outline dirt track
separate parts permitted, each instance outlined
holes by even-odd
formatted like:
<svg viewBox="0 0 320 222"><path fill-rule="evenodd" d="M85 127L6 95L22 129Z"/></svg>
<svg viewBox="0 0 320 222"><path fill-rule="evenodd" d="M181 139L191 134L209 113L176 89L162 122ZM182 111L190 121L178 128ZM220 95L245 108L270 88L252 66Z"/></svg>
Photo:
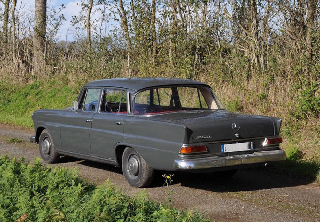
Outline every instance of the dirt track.
<svg viewBox="0 0 320 222"><path fill-rule="evenodd" d="M315 184L291 178L285 175L274 174L262 169L248 169L240 170L234 177L227 179L222 179L216 178L208 174L203 175L193 174L182 174L173 178L174 182L169 188L171 193L170 196L175 207L191 209L202 212L217 221L320 221L320 188ZM71 168L76 167L84 178L99 185L108 179L118 187L122 188L125 193L132 195L141 191L141 189L133 188L128 185L121 173L121 170L107 165L76 159L63 157L58 165ZM39 157L37 145L28 143L28 139L33 133L33 131L16 129L12 127L0 125L0 155L6 154L10 157L20 157L24 156L28 160L32 160L36 157ZM151 188L147 188L146 190L150 198L156 200L164 202L167 200L167 188L163 186L162 178L158 174L158 180ZM13 138L21 139L21 141L13 140Z"/></svg>

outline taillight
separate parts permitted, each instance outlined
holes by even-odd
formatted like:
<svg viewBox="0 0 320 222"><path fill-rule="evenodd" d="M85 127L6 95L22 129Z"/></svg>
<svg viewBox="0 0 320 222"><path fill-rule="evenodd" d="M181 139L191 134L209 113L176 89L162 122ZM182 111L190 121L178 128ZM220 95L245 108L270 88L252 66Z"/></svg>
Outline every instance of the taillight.
<svg viewBox="0 0 320 222"><path fill-rule="evenodd" d="M207 152L207 150L206 146L202 145L203 146L183 146L180 151L181 154L199 153L203 152Z"/></svg>
<svg viewBox="0 0 320 222"><path fill-rule="evenodd" d="M280 137L276 138L265 138L264 143L263 141L263 146L271 145L274 144L278 144L282 143L282 138Z"/></svg>

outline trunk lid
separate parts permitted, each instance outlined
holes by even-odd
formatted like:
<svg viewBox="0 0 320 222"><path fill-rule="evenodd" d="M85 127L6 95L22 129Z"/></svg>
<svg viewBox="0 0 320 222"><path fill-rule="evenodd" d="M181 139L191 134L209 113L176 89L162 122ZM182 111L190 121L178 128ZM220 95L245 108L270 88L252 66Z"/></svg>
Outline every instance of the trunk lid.
<svg viewBox="0 0 320 222"><path fill-rule="evenodd" d="M209 142L218 141L224 141L271 136L275 135L274 123L269 117L254 115L247 115L235 113L231 113L225 110L207 110L209 111L180 112L154 116L152 119L163 121L168 121L184 125L191 130L188 134L185 143Z"/></svg>

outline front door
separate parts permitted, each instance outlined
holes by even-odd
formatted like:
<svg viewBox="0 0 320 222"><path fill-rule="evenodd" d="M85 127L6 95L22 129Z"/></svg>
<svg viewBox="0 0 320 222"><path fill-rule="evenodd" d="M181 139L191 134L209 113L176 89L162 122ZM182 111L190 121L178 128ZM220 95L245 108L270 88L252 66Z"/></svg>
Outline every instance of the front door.
<svg viewBox="0 0 320 222"><path fill-rule="evenodd" d="M63 150L67 152L76 153L87 155L91 155L90 146L90 133L92 125L92 120L94 115L98 110L98 106L100 101L100 97L101 89L97 88L89 88L84 91L79 103L79 108L76 112L71 110L66 112L62 117L61 132L61 141Z"/></svg>

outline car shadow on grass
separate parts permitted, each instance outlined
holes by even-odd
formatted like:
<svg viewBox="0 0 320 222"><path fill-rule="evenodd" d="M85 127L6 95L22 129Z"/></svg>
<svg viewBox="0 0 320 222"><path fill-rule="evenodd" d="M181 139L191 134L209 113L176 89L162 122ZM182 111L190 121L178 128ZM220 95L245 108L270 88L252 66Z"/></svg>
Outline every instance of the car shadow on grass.
<svg viewBox="0 0 320 222"><path fill-rule="evenodd" d="M296 186L309 184L315 182L319 174L320 164L313 162L307 162L286 160L284 162L265 167L248 168L239 170L235 175L229 178L222 178L214 173L201 174L187 173L180 173L176 179L176 183L181 183L181 186L212 191L215 192L228 192L251 191L274 188L292 187Z"/></svg>

